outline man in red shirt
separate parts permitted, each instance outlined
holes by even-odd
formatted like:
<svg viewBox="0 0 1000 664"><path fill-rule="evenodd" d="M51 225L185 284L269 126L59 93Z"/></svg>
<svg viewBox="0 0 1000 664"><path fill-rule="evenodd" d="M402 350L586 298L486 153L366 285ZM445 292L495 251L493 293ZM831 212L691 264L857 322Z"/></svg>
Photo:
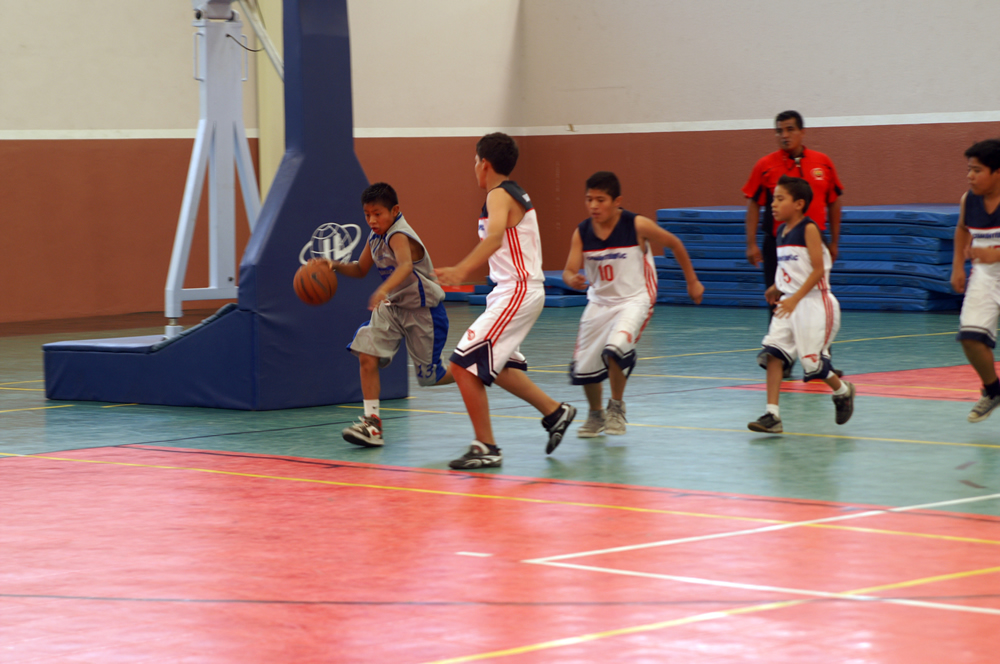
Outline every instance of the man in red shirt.
<svg viewBox="0 0 1000 664"><path fill-rule="evenodd" d="M829 223L829 248L833 261L837 258L840 230L841 207L840 198L843 188L832 162L827 155L803 146L805 132L801 115L791 109L778 114L775 119L776 138L780 149L761 158L755 165L749 178L742 191L748 199L746 219L747 258L754 267L763 262L765 289L774 284L777 261L775 234L777 230L771 210L774 189L782 174L806 179L813 191L813 200L805 214L819 225L820 231L826 231ZM760 206L764 207L764 234L763 253L757 244L756 235L760 218Z"/></svg>

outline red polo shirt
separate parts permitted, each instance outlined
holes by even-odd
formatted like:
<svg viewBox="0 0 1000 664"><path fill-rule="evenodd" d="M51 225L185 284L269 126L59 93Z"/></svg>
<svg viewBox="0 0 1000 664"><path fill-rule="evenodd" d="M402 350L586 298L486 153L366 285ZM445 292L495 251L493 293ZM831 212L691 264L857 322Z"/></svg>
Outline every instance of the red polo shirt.
<svg viewBox="0 0 1000 664"><path fill-rule="evenodd" d="M784 150L779 150L763 157L755 165L747 182L742 189L745 196L754 200L765 208L763 230L773 236L775 232L771 207L775 187L782 174L804 179L810 184L814 197L805 215L816 222L821 230L825 230L827 225L827 206L836 200L844 191L831 159L823 153L803 147L802 155L798 159L790 157Z"/></svg>

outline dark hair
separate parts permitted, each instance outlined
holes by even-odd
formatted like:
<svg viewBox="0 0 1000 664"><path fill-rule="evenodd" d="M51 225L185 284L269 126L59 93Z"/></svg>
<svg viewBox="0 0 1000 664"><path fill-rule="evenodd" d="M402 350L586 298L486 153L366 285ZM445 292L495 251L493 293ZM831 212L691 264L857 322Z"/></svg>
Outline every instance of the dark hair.
<svg viewBox="0 0 1000 664"><path fill-rule="evenodd" d="M617 199L621 194L621 190L619 180L613 172L603 171L595 173L586 180L586 190L592 189L604 191L613 199Z"/></svg>
<svg viewBox="0 0 1000 664"><path fill-rule="evenodd" d="M973 145L965 151L964 156L967 158L975 158L992 172L1000 169L1000 139L986 139Z"/></svg>
<svg viewBox="0 0 1000 664"><path fill-rule="evenodd" d="M813 193L810 186L806 180L799 178L786 175L782 175L778 181L777 186L783 187L791 196L793 201L804 200L805 204L803 208L804 215L809 208L813 197Z"/></svg>
<svg viewBox="0 0 1000 664"><path fill-rule="evenodd" d="M362 205L371 204L381 204L391 211L398 203L398 197L395 191L389 184L382 182L372 184L364 190L361 197Z"/></svg>
<svg viewBox="0 0 1000 664"><path fill-rule="evenodd" d="M776 127L780 123L789 120L795 120L798 130L804 128L804 122L801 114L793 110L787 110L778 114L775 119L775 123Z"/></svg>
<svg viewBox="0 0 1000 664"><path fill-rule="evenodd" d="M500 132L496 132L485 135L477 142L476 153L481 160L489 161L493 168L498 174L506 176L510 175L516 165L519 154L518 146L512 137Z"/></svg>

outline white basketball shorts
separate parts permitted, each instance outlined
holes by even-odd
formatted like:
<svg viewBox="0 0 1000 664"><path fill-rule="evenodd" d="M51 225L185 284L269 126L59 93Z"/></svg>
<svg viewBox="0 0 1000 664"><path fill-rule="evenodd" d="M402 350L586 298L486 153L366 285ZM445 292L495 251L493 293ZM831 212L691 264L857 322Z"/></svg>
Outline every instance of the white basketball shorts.
<svg viewBox="0 0 1000 664"><path fill-rule="evenodd" d="M1000 313L1000 278L981 268L974 266L968 281L960 316L960 328L958 339L970 339L982 342L990 348L995 348L998 317Z"/></svg>
<svg viewBox="0 0 1000 664"><path fill-rule="evenodd" d="M762 342L762 350L758 357L758 363L766 369L768 355L782 359L786 367L794 363L796 358L800 359L803 367L803 380L826 379L832 370L829 348L839 330L841 317L839 303L829 290L824 292L817 289L807 295L797 305L791 316L780 318L776 316L772 318L768 332Z"/></svg>
<svg viewBox="0 0 1000 664"><path fill-rule="evenodd" d="M515 282L511 284L498 285L487 297L487 308L468 329L457 344L450 361L477 375L486 386L490 385L505 367L527 370L527 363L519 348L544 307L545 295L543 283L534 282Z"/></svg>
<svg viewBox="0 0 1000 664"><path fill-rule="evenodd" d="M608 377L608 356L614 357L626 376L630 374L636 362L635 349L643 331L653 312L653 308L647 299L611 305L588 302L581 318L573 361L570 368L571 382L576 385L600 382Z"/></svg>

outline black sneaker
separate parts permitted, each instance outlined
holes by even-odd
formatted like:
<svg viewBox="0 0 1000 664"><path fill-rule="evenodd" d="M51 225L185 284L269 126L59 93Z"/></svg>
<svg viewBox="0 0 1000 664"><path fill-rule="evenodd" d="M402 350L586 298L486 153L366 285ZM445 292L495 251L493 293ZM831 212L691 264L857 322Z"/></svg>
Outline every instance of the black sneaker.
<svg viewBox="0 0 1000 664"><path fill-rule="evenodd" d="M475 469L493 467L500 467L502 464L502 454L500 448L495 448L496 452L491 452L487 445L478 441L473 441L468 452L459 458L449 462L449 467L453 469Z"/></svg>
<svg viewBox="0 0 1000 664"><path fill-rule="evenodd" d="M993 409L1000 405L1000 397L991 397L984 390L980 399L974 406L968 416L968 421L973 423L982 421L989 417Z"/></svg>
<svg viewBox="0 0 1000 664"><path fill-rule="evenodd" d="M848 390L847 394L839 396L835 395L832 398L835 405L836 414L835 418L837 425L845 424L852 417L854 405L853 401L855 394L855 388L853 384L847 381L842 382L847 386Z"/></svg>
<svg viewBox="0 0 1000 664"><path fill-rule="evenodd" d="M756 421L748 423L749 430L757 432L768 433L782 433L783 429L782 420L769 412L767 412Z"/></svg>
<svg viewBox="0 0 1000 664"><path fill-rule="evenodd" d="M558 446L561 442L565 433L575 416L577 411L575 407L566 403L561 403L558 411L553 414L558 414L558 417L553 425L549 426L545 424L545 417L542 421L543 427L548 431L549 437L546 449L546 454L551 454Z"/></svg>

